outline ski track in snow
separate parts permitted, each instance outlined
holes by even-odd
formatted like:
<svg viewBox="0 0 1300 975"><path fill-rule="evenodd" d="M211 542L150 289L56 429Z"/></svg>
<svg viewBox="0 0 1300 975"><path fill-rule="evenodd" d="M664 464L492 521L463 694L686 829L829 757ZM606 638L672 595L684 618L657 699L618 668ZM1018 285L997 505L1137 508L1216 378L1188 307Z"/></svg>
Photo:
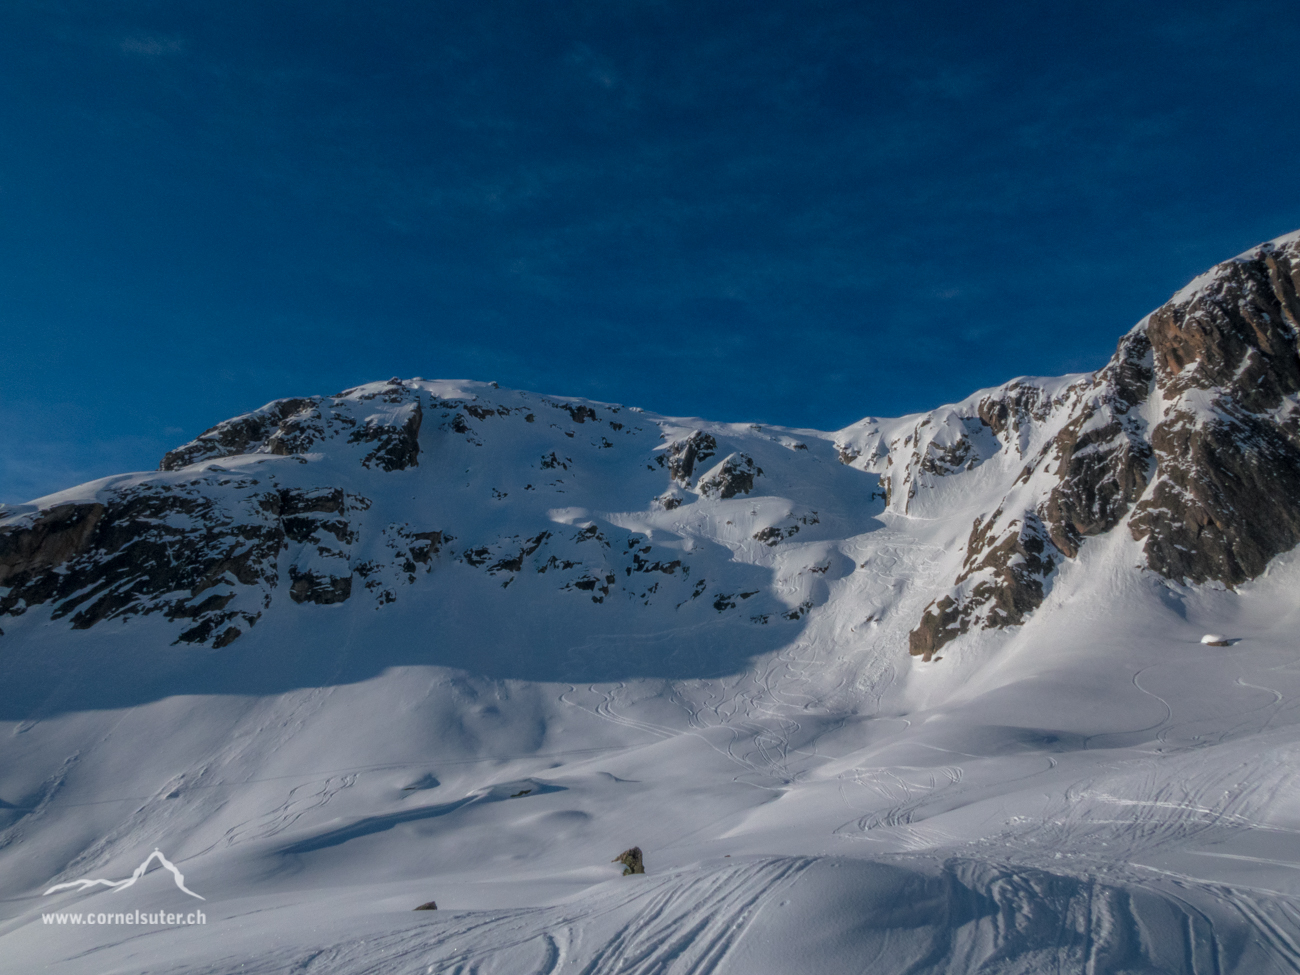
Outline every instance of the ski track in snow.
<svg viewBox="0 0 1300 975"><path fill-rule="evenodd" d="M1199 884L1180 878L1148 878L1123 886L960 858L926 865L902 860L862 876L848 862L797 857L768 859L606 885L598 898L582 897L549 908L398 917L358 938L269 944L254 955L220 952L201 961L156 962L148 969L156 975L264 975L302 971L318 975L559 975L741 975L763 957L792 958L781 938L799 926L835 926L836 903L874 905L858 943L850 949L830 943L807 957L808 970L835 972L1058 972L1109 973L1151 971L1220 975L1230 972L1285 973L1300 967L1300 912L1293 903L1237 888ZM927 892L911 911L912 923L891 930L886 915L909 907L887 905L910 887ZM128 938L69 969L88 972L95 963L114 964L132 949ZM256 913L245 919L254 929L263 919Z"/></svg>

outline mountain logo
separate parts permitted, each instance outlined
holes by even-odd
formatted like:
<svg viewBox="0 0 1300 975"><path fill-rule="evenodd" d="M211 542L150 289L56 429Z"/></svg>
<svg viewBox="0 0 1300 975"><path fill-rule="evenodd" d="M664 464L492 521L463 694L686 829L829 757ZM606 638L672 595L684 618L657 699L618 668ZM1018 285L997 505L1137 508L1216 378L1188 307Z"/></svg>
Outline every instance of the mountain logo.
<svg viewBox="0 0 1300 975"><path fill-rule="evenodd" d="M161 866L171 873L177 887L186 894L201 900L206 899L187 888L184 882L184 877L177 867L156 848L142 864L138 866L128 879L120 881L114 881L103 879L82 879L54 885L45 891L43 896L48 895L60 890L75 888L82 890L102 885L119 891L135 884L146 872L151 862L157 859Z"/></svg>

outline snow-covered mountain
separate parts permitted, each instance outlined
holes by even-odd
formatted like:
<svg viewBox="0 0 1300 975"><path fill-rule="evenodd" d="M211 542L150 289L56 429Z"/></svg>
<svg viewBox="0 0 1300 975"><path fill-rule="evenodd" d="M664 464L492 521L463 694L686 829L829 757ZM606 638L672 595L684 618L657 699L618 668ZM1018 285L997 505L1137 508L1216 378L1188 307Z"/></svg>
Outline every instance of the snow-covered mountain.
<svg viewBox="0 0 1300 975"><path fill-rule="evenodd" d="M589 971L860 971L867 956L879 971L1300 971L1295 794L1300 493L1300 233L1219 264L1133 328L1098 373L1011 382L925 414L863 421L835 432L716 423L466 381L387 380L331 395L285 399L220 424L165 456L158 471L113 477L0 511L0 715L11 729L0 748L0 955L71 971ZM176 895L147 875L129 893L41 893L82 876L125 875L158 846L211 904L203 931L46 925L41 913ZM623 879L607 860L634 843L645 849L648 876ZM1225 633L1227 648L1200 644L1204 631ZM407 913L434 896L439 913Z"/></svg>

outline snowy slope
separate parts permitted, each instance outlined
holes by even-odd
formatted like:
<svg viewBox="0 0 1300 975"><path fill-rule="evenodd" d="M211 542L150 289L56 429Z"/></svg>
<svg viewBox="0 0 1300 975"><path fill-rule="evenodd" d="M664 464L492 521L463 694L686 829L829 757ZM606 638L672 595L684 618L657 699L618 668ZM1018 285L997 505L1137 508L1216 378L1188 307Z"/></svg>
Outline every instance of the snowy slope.
<svg viewBox="0 0 1300 975"><path fill-rule="evenodd" d="M1300 629L1300 361L1296 354L1298 242L1289 236L1219 266L1136 326L1099 373L1010 383L932 412L826 432L707 422L463 381L388 380L327 397L286 399L225 423L167 455L159 471L110 477L0 513L0 971L309 972L1284 972L1300 970L1297 636ZM204 926L45 924L41 914L134 911L205 911ZM129 888L43 891L81 878L126 879L156 847L178 867L199 903L156 866ZM648 875L623 878L610 859L634 843L645 850ZM1225 648L1200 644L1207 631L1228 636Z"/></svg>

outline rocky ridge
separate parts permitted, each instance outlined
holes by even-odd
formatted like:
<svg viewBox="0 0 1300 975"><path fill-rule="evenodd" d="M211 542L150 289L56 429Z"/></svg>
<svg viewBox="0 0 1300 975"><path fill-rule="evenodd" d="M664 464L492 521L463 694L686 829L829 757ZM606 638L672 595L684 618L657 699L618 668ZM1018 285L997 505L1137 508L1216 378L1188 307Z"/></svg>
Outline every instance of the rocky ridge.
<svg viewBox="0 0 1300 975"><path fill-rule="evenodd" d="M1300 542L1300 358L1297 347L1300 271L1300 238L1291 234L1215 267L1125 335L1107 366L1056 391L1017 383L979 401L965 425L976 419L1010 452L1024 449L1006 438L1011 424L1036 423L1047 433L991 516L974 519L962 569L949 592L935 599L910 635L910 652L927 658L971 626L1019 625L1042 601L1056 567L1077 556L1084 541L1122 526L1141 544L1147 568L1177 583L1238 585L1261 574L1270 559ZM948 450L959 458L977 457L977 449L960 440ZM920 453L915 468L926 471L931 454Z"/></svg>
<svg viewBox="0 0 1300 975"><path fill-rule="evenodd" d="M498 588L506 613L519 579L548 600L584 600L592 612L654 610L733 617L738 625L795 624L836 594L835 579L873 565L852 555L856 541L879 526L939 525L956 549L949 577L869 617L915 605L906 638L909 652L927 661L965 632L1024 624L1089 540L1119 530L1138 546L1146 569L1180 584L1241 585L1300 540L1300 296L1300 236L1291 235L1256 248L1204 274L1122 338L1112 360L1096 373L1050 380L1021 379L929 413L892 420L869 418L834 434L677 420L612 405L501 390L493 384L387 380L337 394L283 399L218 425L164 456L157 472L107 479L25 505L0 509L0 616L14 621L30 612L77 629L156 613L173 624L175 642L225 647L283 602L306 609L368 600L378 611L417 592L436 601L438 572Z"/></svg>

